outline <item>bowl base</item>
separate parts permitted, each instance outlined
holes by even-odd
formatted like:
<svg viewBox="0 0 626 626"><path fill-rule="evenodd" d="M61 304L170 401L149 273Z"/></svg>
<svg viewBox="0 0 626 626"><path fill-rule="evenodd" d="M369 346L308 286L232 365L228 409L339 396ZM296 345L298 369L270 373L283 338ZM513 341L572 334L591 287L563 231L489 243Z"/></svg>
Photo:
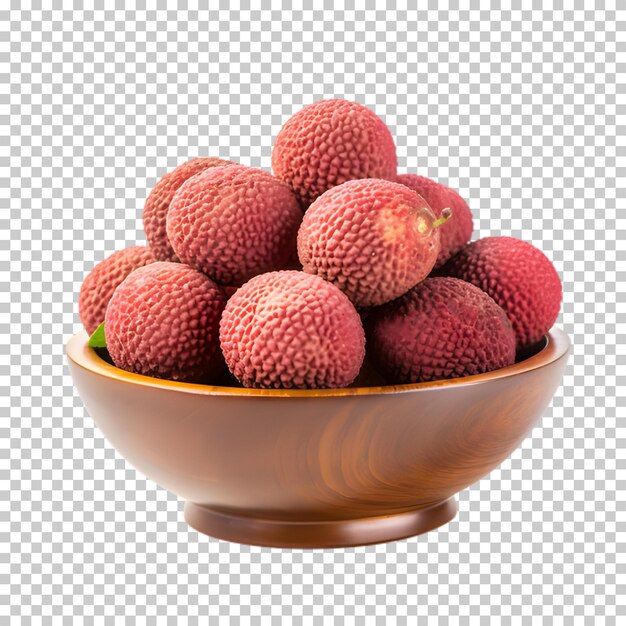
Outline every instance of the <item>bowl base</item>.
<svg viewBox="0 0 626 626"><path fill-rule="evenodd" d="M199 505L187 502L185 506L185 521L198 532L220 539L238 543L268 547L313 549L318 548L334 548L360 546L404 539L433 530L451 521L457 513L457 505L454 497L430 507L412 510L393 515L332 521L290 521L256 518L227 514Z"/></svg>

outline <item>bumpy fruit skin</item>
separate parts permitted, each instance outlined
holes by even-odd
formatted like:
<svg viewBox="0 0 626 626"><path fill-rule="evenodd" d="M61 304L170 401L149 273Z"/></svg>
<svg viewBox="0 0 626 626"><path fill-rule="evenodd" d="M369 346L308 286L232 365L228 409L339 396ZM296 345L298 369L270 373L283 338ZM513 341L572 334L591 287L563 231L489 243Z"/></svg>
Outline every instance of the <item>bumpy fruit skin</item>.
<svg viewBox="0 0 626 626"><path fill-rule="evenodd" d="M178 261L174 252L168 240L166 232L166 215L173 196L185 181L205 170L210 168L233 164L231 161L208 157L198 157L185 162L166 174L158 181L145 202L143 214L143 222L147 240L154 251L156 259L162 261Z"/></svg>
<svg viewBox="0 0 626 626"><path fill-rule="evenodd" d="M135 246L117 251L97 264L86 277L81 287L79 298L79 312L80 318L87 332L91 335L104 320L107 306L116 288L134 270L156 261L151 249L144 246Z"/></svg>
<svg viewBox="0 0 626 626"><path fill-rule="evenodd" d="M328 191L315 201L305 214L298 236L298 254L305 272L316 274L338 286L357 307L368 307L382 304L400 296L427 276L433 267L439 252L439 232L433 225L435 217L425 200L405 185L378 179L368 179L347 182Z"/></svg>
<svg viewBox="0 0 626 626"><path fill-rule="evenodd" d="M281 269L290 257L295 254L297 231L302 218L302 212L296 197L287 185L263 170L236 165L208 170L185 182L172 200L167 216L167 235L180 261L195 267L223 285L240 285L253 276L270 270Z"/></svg>
<svg viewBox="0 0 626 626"><path fill-rule="evenodd" d="M473 218L469 206L457 192L450 188L429 178L412 174L402 174L397 176L396 181L407 186L412 189L426 200L436 217L440 217L442 210L449 207L452 211L452 217L440 227L440 251L434 268L442 266L446 261L460 250L471 238L473 230Z"/></svg>
<svg viewBox="0 0 626 626"><path fill-rule="evenodd" d="M393 179L397 171L397 158L394 140L385 123L366 107L358 103L340 99L318 101L304 108L290 118L281 129L274 143L272 154L272 167L275 175L293 188L305 209L326 190L349 180L367 178Z"/></svg>
<svg viewBox="0 0 626 626"><path fill-rule="evenodd" d="M108 351L115 365L125 370L153 377L190 382L209 382L224 369L219 344L219 322L226 300L221 288L205 275L183 264L167 262L158 262L135 271L127 277L114 293L106 312L105 331Z"/></svg>
<svg viewBox="0 0 626 626"><path fill-rule="evenodd" d="M435 277L426 279L402 297L379 308L367 319L369 351L374 360L392 383L413 383L461 377L495 370L515 363L515 336L506 314L488 295L473 285L454 278Z"/></svg>
<svg viewBox="0 0 626 626"><path fill-rule="evenodd" d="M518 351L535 345L549 330L557 319L562 298L562 285L557 272L549 259L539 250L527 242L509 237L488 237L470 243L438 270L438 274L460 278L474 284L490 295L506 312L515 331Z"/></svg>
<svg viewBox="0 0 626 626"><path fill-rule="evenodd" d="M336 287L320 278L297 271L279 271L256 276L240 288L229 300L223 314L220 326L221 347L229 369L245 387L278 388L337 388L347 386L357 377L365 355L365 335L359 315L346 296Z"/></svg>

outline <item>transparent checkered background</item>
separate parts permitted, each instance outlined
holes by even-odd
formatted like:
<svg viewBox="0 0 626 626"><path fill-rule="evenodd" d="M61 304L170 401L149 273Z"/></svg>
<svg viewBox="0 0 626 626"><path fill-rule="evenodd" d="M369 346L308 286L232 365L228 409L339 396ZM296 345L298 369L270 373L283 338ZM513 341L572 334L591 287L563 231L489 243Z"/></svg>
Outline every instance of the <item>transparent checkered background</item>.
<svg viewBox="0 0 626 626"><path fill-rule="evenodd" d="M618 179L617 157L624 157L624 93L624 17L615 7L589 10L576 0L576 10L540 10L541 2L525 2L529 10L507 10L436 8L421 11L349 9L299 10L254 10L225 1L221 10L160 10L122 9L124 3L112 0L105 10L76 10L40 0L33 9L20 2L0 12L1 108L2 362L3 392L0 623L115 623L184 623L218 615L240 624L415 623L416 615L444 624L618 624L625 614L616 572L625 573L624 544L619 545L617 511L621 507L616 472L621 453L616 412L625 410L615 366L624 364L624 329L618 330L618 306L624 307L624 229L624 178ZM573 355L562 385L537 429L501 468L459 496L459 516L446 527L419 538L374 547L329 551L281 551L219 542L189 530L182 518L183 503L137 473L108 444L87 415L67 373L63 344L79 327L77 295L84 273L107 254L143 239L140 214L147 192L161 174L192 155L222 156L269 169L272 139L290 114L312 101L333 95L355 99L375 109L396 136L401 169L435 177L458 189L474 210L477 236L505 233L531 241L553 258L566 287L560 324L574 339Z"/></svg>

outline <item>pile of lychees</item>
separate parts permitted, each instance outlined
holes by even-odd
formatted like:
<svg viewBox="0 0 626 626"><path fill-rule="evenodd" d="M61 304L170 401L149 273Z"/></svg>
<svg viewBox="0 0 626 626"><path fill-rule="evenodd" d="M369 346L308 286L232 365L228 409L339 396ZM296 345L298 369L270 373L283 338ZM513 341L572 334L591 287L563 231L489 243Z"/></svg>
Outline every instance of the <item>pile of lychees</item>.
<svg viewBox="0 0 626 626"><path fill-rule="evenodd" d="M469 243L474 226L467 203L452 189L422 176L397 173L396 145L388 128L371 110L357 103L338 99L316 102L291 117L278 134L272 150L272 173L217 158L193 158L162 177L146 199L143 218L148 245L122 249L98 264L85 279L80 294L80 317L94 344L106 347L115 366L147 376L183 381L271 388L328 388L376 382L409 383L466 376L505 367L541 340L558 316L563 288L551 262L534 246L510 237L490 237Z"/></svg>

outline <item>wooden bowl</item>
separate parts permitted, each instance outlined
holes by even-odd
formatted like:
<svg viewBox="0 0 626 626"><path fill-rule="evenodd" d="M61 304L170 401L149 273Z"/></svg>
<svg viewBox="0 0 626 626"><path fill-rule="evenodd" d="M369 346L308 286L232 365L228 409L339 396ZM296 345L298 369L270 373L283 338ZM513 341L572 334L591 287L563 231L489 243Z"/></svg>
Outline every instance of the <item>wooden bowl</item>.
<svg viewBox="0 0 626 626"><path fill-rule="evenodd" d="M395 540L426 532L450 521L456 513L454 495L490 472L514 451L544 411L560 383L571 344L566 334L554 328L535 354L514 365L490 373L445 381L407 385L319 390L258 390L179 383L132 374L109 365L88 346L86 332L75 335L66 346L71 375L89 413L112 445L143 474L184 499L186 521L196 530L222 539L263 546L313 548L352 546Z"/></svg>

